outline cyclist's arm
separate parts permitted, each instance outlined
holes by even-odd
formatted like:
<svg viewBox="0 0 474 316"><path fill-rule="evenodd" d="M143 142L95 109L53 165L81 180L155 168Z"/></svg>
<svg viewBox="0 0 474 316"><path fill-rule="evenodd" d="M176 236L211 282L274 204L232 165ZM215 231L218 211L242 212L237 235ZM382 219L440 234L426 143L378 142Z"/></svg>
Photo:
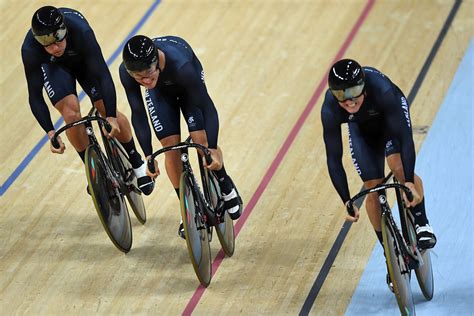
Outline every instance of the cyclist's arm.
<svg viewBox="0 0 474 316"><path fill-rule="evenodd" d="M29 103L31 110L36 119L45 132L48 133L55 130L54 128L48 107L43 97L42 88L43 90L43 74L41 68L41 62L34 58L33 54L29 53L27 49L22 49L22 57L27 84Z"/></svg>
<svg viewBox="0 0 474 316"><path fill-rule="evenodd" d="M134 128L135 134L145 155L148 156L152 154L152 145L151 132L141 92L140 86L127 72L122 62L119 68L119 73L121 82L125 90L128 102L131 108L132 120L132 124Z"/></svg>
<svg viewBox="0 0 474 316"><path fill-rule="evenodd" d="M107 117L116 117L116 93L114 84L110 72L102 54L100 47L91 28L83 33L83 39L81 42L82 48L85 58L85 67L87 67L87 74L95 79L98 85L98 89L102 95Z"/></svg>
<svg viewBox="0 0 474 316"><path fill-rule="evenodd" d="M331 113L324 111L324 104L323 107L322 115L323 133L324 143L325 141L327 164L329 173L331 180L343 203L346 203L350 198L349 190L347 181L347 177L342 163L343 147L340 123L336 119Z"/></svg>
<svg viewBox="0 0 474 316"><path fill-rule="evenodd" d="M397 89L394 88L387 91L384 95L385 116L390 135L393 135L400 142L401 158L404 170L405 180L413 183L414 179L414 172L416 157L416 155L410 118L408 104L405 98Z"/></svg>

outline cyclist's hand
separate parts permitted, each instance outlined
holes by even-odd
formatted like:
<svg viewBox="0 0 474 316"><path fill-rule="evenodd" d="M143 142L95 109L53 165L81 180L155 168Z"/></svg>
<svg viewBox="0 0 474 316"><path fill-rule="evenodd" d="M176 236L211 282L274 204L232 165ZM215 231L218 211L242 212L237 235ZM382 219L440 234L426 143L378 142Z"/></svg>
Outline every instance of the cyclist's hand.
<svg viewBox="0 0 474 316"><path fill-rule="evenodd" d="M403 192L403 196L406 204L408 207L413 207L421 202L421 198L415 187L414 183L410 182L406 182L405 185L407 187L410 189L413 195L413 199L410 203L408 200L406 196L405 192Z"/></svg>
<svg viewBox="0 0 474 316"><path fill-rule="evenodd" d="M54 148L52 145L51 141L50 140L49 143L51 152L59 154L63 154L66 148L65 145L62 141L61 137L59 136L56 138L60 146L59 148ZM51 140L51 139L54 135L55 131L53 130L49 132L48 133L48 138Z"/></svg>
<svg viewBox="0 0 474 316"><path fill-rule="evenodd" d="M147 176L152 177L150 178L154 179L160 175L160 171L158 166L158 162L155 160L154 159L155 173L151 173L149 169L148 168L148 161L151 156L148 156L146 159L147 166L146 171Z"/></svg>
<svg viewBox="0 0 474 316"><path fill-rule="evenodd" d="M220 170L222 167L222 156L219 150L209 148L209 150L211 154L212 161L211 164L207 165L206 161L204 156L202 157L204 166L211 170Z"/></svg>
<svg viewBox="0 0 474 316"><path fill-rule="evenodd" d="M352 207L354 212L354 216L349 215L348 202L345 203L347 213L346 218L347 221L353 222L357 222L359 218L359 208L355 205L353 203Z"/></svg>
<svg viewBox="0 0 474 316"><path fill-rule="evenodd" d="M116 117L107 117L106 119L109 123L111 125L112 129L108 134L107 131L104 131L105 135L109 138L111 138L117 136L119 133L120 135L120 130Z"/></svg>

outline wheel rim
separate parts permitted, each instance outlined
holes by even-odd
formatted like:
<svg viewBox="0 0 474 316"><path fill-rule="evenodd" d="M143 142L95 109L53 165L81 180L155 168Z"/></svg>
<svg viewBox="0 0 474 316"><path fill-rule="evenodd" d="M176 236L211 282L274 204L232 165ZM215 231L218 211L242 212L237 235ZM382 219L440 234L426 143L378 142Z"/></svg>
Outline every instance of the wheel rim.
<svg viewBox="0 0 474 316"><path fill-rule="evenodd" d="M117 188L113 188L111 182L108 178L98 152L100 149L94 146L89 146L86 152L86 172L88 183L96 210L104 228L110 239L118 249L124 252L128 252L132 244L132 238L131 225L126 205L122 196Z"/></svg>
<svg viewBox="0 0 474 316"><path fill-rule="evenodd" d="M211 269L211 256L207 230L203 223L196 209L196 200L188 180L188 175L186 172L181 175L180 186L180 196L181 212L186 240L187 247L189 256L196 274L200 282L203 286L207 287L210 283L212 274Z"/></svg>

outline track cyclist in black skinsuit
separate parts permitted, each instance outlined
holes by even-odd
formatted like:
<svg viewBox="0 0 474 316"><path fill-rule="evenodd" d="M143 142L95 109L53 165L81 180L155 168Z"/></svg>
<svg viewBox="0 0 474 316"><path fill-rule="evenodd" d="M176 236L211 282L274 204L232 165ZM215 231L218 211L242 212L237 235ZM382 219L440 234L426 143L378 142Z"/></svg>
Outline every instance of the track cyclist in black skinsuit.
<svg viewBox="0 0 474 316"><path fill-rule="evenodd" d="M349 59L344 59L337 62L331 67L328 78L329 88L326 93L321 113L328 168L332 182L343 202L346 206L350 198L346 175L342 162L343 149L341 135L341 124L348 123L350 151L355 168L362 179L366 188L371 188L383 182L385 157L389 167L399 182L406 185L413 193L414 200L406 203L413 208L418 242L421 248L432 248L436 242L436 238L426 216L422 181L419 176L414 173L416 156L414 144L408 103L402 92L389 78L379 71L370 67L361 67L356 61ZM370 221L381 244L382 243L380 206L377 193L372 193L367 196L366 207ZM347 216L348 220L355 222L359 219L359 210L354 206L355 216Z"/></svg>
<svg viewBox="0 0 474 316"><path fill-rule="evenodd" d="M33 15L31 27L24 40L21 51L28 88L30 107L35 117L50 139L54 134L55 130L51 120L50 113L42 93L43 86L51 102L64 118L66 124L80 119L81 115L79 102L76 89L76 81L79 83L101 115L106 118L112 127L109 137L115 136L121 143L128 154L138 180L138 185L145 195L151 194L155 184L150 177L146 175L146 167L135 147L129 122L125 116L116 110L116 92L112 78L92 29L82 14L75 10L67 8L57 8L50 6L45 6L37 10ZM83 161L86 148L89 142L84 126L80 125L67 131L67 136ZM50 143L50 148L53 153L63 154L65 146L59 136L60 149L56 149Z"/></svg>
<svg viewBox="0 0 474 316"><path fill-rule="evenodd" d="M204 72L200 62L187 42L180 37L168 36L151 39L142 35L138 35L131 38L126 44L123 51L123 62L120 67L120 78L127 95L132 112L132 123L139 142L146 156L150 156L152 152L151 132L147 116L147 110L156 136L164 147L176 145L181 141L180 124L180 111L183 115L193 142L209 147L213 160L212 164L207 167L217 175L224 200L224 207L234 221L241 216L242 208L242 200L234 184L224 168L222 152L218 145L218 134L219 124L217 111L208 93L204 80ZM180 159L180 153L176 151L165 152L165 165L168 176L179 197L179 182L182 166ZM178 233L184 239L184 230L181 222ZM146 89L144 93L146 108L143 101L140 85ZM152 175L147 169L148 175L154 178L159 175L159 171Z"/></svg>

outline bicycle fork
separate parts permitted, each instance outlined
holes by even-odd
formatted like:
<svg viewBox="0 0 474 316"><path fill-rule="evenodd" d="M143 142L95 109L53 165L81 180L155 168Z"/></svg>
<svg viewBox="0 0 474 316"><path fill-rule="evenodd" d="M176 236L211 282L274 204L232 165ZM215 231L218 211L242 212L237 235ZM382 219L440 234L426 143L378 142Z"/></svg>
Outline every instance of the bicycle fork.
<svg viewBox="0 0 474 316"><path fill-rule="evenodd" d="M194 219L196 223L197 230L201 230L206 229L208 234L209 241L213 240L212 239L212 226L216 223L216 219L213 214L212 209L204 197L197 181L191 167L189 165L190 163L187 149L181 149L180 159L183 163L184 170L187 170L190 175L190 179L194 188L198 188L192 191L196 194L196 198L194 198L195 207L203 212L197 212L195 216L199 217L198 220ZM211 223L211 225L206 225L206 223Z"/></svg>
<svg viewBox="0 0 474 316"><path fill-rule="evenodd" d="M104 160L103 154L99 147L99 150L102 154L99 155L100 162L101 162L103 166L106 173L106 175L111 181L112 187L114 190L120 188L120 185L115 174L114 173L110 168L109 164ZM88 123L85 123L86 131L90 141L91 144L97 143L97 140L94 133L92 128L92 124L90 122L86 122Z"/></svg>

